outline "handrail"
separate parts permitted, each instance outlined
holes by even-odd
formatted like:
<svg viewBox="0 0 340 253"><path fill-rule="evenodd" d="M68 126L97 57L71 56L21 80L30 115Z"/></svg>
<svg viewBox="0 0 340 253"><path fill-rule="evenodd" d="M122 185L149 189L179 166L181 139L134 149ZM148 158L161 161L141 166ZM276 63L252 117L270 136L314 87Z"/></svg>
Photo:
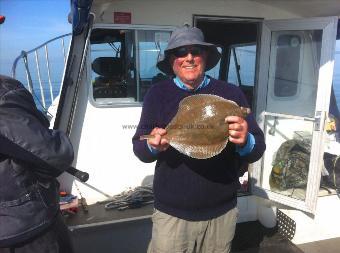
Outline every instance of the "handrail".
<svg viewBox="0 0 340 253"><path fill-rule="evenodd" d="M12 66L12 77L16 79L16 71L18 63L21 59L23 60L27 81L28 90L32 93L39 107L45 112L47 112L47 109L55 98L53 94L53 87L51 79L51 72L49 54L48 49L48 45L54 41L61 40L61 46L63 58L63 64L65 65L67 54L65 48L65 43L64 38L72 35L72 33L68 33L56 37L47 41L40 45L28 51L22 51L20 55L17 57L15 59ZM31 73L30 68L28 62L28 55L34 52L35 60L36 72L39 85L38 89L40 90L40 98L38 98L34 91L34 87ZM46 66L44 69L46 69L46 71L42 72L38 50L43 49L45 52L45 56ZM47 71L47 81L42 81L43 77L42 73L44 73ZM46 100L45 90L49 91L47 97L51 98ZM60 76L60 85L61 87L61 78ZM60 88L59 86L59 91L60 93Z"/></svg>
<svg viewBox="0 0 340 253"><path fill-rule="evenodd" d="M27 55L37 50L50 43L54 41L71 35L73 33L66 33L68 34L61 35L49 40L33 49L26 52L27 51L22 51L20 55L17 57L16 58L13 63L11 73L12 71L12 77L15 78L16 74L16 70L17 62L26 55Z"/></svg>

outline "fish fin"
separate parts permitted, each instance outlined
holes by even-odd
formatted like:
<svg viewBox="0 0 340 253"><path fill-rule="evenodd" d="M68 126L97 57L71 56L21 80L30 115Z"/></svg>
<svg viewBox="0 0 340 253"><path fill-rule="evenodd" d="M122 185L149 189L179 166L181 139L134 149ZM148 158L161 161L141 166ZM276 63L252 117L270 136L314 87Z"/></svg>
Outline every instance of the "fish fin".
<svg viewBox="0 0 340 253"><path fill-rule="evenodd" d="M188 105L191 106L192 106L192 104L202 105L203 104L210 104L214 102L220 101L224 101L227 100L219 96L210 94L196 94L187 97L183 99L182 100L179 105L179 107L184 107L185 109Z"/></svg>
<svg viewBox="0 0 340 253"><path fill-rule="evenodd" d="M171 141L170 144L172 146L181 153L193 158L200 159L207 159L217 155L222 152L222 151L226 146L229 140L225 140L227 141L221 143L208 145L194 145L188 146L182 144L184 143L179 143L175 141Z"/></svg>

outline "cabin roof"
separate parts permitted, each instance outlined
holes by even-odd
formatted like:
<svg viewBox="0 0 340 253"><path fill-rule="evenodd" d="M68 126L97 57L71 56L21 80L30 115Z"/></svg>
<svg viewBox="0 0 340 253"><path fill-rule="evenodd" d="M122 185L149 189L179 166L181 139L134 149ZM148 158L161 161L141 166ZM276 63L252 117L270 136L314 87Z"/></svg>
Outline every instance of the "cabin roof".
<svg viewBox="0 0 340 253"><path fill-rule="evenodd" d="M294 14L301 17L311 17L334 16L340 16L340 0L245 0L251 3L257 3L286 11ZM107 8L110 4L114 5L116 1L117 2L123 2L132 3L134 0L122 0L118 1L114 0L93 0L93 4L102 6L102 8ZM209 0L213 7L213 2L219 3L224 2L238 2L238 0ZM195 0L196 5L199 1L206 2L206 0ZM156 0L142 0L146 2L151 2ZM169 0L157 0L158 3L163 1L166 2ZM185 1L189 2L189 0L182 0L184 3Z"/></svg>

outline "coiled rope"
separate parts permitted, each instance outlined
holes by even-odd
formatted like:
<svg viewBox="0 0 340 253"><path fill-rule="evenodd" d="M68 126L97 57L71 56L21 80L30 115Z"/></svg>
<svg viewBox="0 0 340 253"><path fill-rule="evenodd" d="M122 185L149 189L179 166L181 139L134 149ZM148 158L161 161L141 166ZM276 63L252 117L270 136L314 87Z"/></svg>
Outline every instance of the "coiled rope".
<svg viewBox="0 0 340 253"><path fill-rule="evenodd" d="M111 198L107 200L99 202L97 203L106 203L105 205L105 209L110 210L108 209L126 210L124 209L138 208L143 206L154 202L154 197L153 193L152 184L144 186L139 186L133 189L130 189L114 196Z"/></svg>

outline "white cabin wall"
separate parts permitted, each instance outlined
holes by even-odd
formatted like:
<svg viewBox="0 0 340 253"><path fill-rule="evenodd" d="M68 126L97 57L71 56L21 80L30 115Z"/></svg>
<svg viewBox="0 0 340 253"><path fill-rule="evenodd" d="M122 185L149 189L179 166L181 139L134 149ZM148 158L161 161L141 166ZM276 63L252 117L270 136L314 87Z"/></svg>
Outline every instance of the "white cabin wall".
<svg viewBox="0 0 340 253"><path fill-rule="evenodd" d="M113 23L113 12L130 12L131 14L132 24L157 25L168 25L179 26L185 24L192 24L193 14L219 16L242 17L249 17L269 19L280 19L297 18L296 14L291 13L281 9L274 8L270 6L252 1L242 0L207 1L201 0L192 1L184 0L167 1L145 0L129 0L125 1L113 1L100 5L95 3L91 10L96 13L96 23Z"/></svg>
<svg viewBox="0 0 340 253"><path fill-rule="evenodd" d="M148 164L140 162L133 152L132 147L132 137L136 129L124 129L122 125L137 126L140 117L141 107L113 108L99 108L94 106L88 101L78 153L77 164L77 168L82 168L90 174L90 178L88 184L111 196L119 193L131 187L140 186L144 180L148 180L153 174L154 164ZM89 204L105 199L104 195L92 190L84 184L80 189Z"/></svg>
<svg viewBox="0 0 340 253"><path fill-rule="evenodd" d="M319 197L318 200L315 216L302 212L298 210L290 209L279 209L284 213L294 220L296 223L296 230L294 238L293 237L292 242L296 244L301 244L315 241L324 240L337 237L340 237L340 221L339 217L340 209L340 201L338 195L332 195L330 196Z"/></svg>

